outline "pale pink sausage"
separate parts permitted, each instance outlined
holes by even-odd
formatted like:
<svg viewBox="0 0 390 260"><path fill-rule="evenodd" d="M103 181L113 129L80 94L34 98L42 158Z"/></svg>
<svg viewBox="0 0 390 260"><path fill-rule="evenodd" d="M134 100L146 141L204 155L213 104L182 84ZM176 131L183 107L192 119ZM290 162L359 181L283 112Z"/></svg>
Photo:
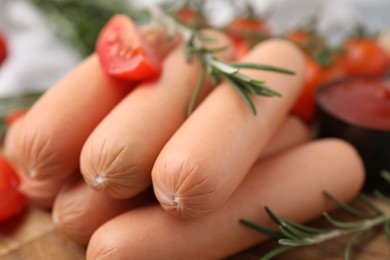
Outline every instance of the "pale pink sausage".
<svg viewBox="0 0 390 260"><path fill-rule="evenodd" d="M108 76L101 69L97 55L93 54L84 61L45 93L28 112L24 118L20 119L7 136L5 147L5 152L21 169L28 176L35 179L61 178L71 174L78 169L80 152L83 144L88 136L96 126L115 105L132 89L135 83L117 80ZM163 57L177 42L176 37L171 41L166 40L166 33L157 28L153 31L145 27L144 33L149 43L156 47L159 56Z"/></svg>
<svg viewBox="0 0 390 260"><path fill-rule="evenodd" d="M95 189L115 198L128 198L140 192L150 186L151 182L150 172L158 154L166 142L187 118L187 110L197 84L198 79L201 72L201 66L195 57L190 64L185 59L184 45L177 47L164 61L164 70L160 79L156 82L145 83L140 85L117 106L102 122L93 132L83 147L80 164L82 173L86 181ZM227 37L214 31L204 32L218 40L211 43L207 47L220 47L231 43ZM234 56L232 48L215 54L224 60L231 60ZM200 100L210 91L210 85L208 81L204 86Z"/></svg>
<svg viewBox="0 0 390 260"><path fill-rule="evenodd" d="M174 135L164 147L157 159L152 171L152 180L156 196L165 210L175 215L185 218L195 218L203 216L211 212L223 204L234 191L247 173L269 140L285 119L300 90L302 83L303 62L302 53L290 42L276 39L264 42L254 49L243 61L247 62L267 64L289 69L296 72L294 76L271 72L248 70L243 73L256 79L266 81L267 85L282 94L282 97L251 97L259 114L254 116L244 101L234 88L227 83L223 83L215 89Z"/></svg>
<svg viewBox="0 0 390 260"><path fill-rule="evenodd" d="M61 232L79 244L86 245L94 231L104 223L118 215L141 205L145 205L153 200L153 193L149 191L129 199L123 200L119 200L107 197L90 188L83 180L77 178L62 188L56 198L53 209L53 220Z"/></svg>
<svg viewBox="0 0 390 260"><path fill-rule="evenodd" d="M313 133L311 129L299 118L293 115L289 115L277 131L274 133L261 153L259 159L263 159L286 149L289 149L296 146L306 142L313 138Z"/></svg>
<svg viewBox="0 0 390 260"><path fill-rule="evenodd" d="M87 259L101 260L106 259L170 259L222 259L257 244L267 238L238 222L241 218L265 225L276 228L264 211L266 205L282 217L295 222L302 223L319 216L323 212L335 208L335 204L324 196L323 191L328 191L343 201L349 201L355 197L362 186L364 175L363 165L360 158L354 149L347 143L333 139L308 143L280 154L258 163L254 166L239 187L224 205L212 213L202 218L191 220L185 220L173 217L168 214L157 205L139 208L121 215L104 224L92 237L87 250Z"/></svg>
<svg viewBox="0 0 390 260"><path fill-rule="evenodd" d="M26 116L14 123L7 133L5 152L22 174L27 175L35 181L25 181L22 188L24 193L35 203L50 208L58 191L72 173L78 173L80 152L85 140L94 128L133 87L135 83L116 80L107 75L101 70L97 55L93 55L84 61L55 85L30 109ZM143 33L146 39L157 51L157 55L163 58L179 41L178 37L167 40L166 30L156 27L142 27Z"/></svg>
<svg viewBox="0 0 390 260"><path fill-rule="evenodd" d="M57 224L62 233L81 244L87 244L94 231L103 224L112 218L120 214L139 206L143 206L152 199L152 191L150 190L132 199L120 200L110 198L92 190L83 180L75 180L62 189L56 198L53 211L53 218ZM288 117L283 124L281 129L277 131L270 143L266 149L267 156L273 155L277 153L307 141L309 138L308 132L304 124L297 117ZM36 186L23 184L25 190L36 190L41 197L47 190L51 190L51 186L44 187L41 189L33 189ZM29 193L29 197L36 194ZM34 181L28 180L28 184Z"/></svg>

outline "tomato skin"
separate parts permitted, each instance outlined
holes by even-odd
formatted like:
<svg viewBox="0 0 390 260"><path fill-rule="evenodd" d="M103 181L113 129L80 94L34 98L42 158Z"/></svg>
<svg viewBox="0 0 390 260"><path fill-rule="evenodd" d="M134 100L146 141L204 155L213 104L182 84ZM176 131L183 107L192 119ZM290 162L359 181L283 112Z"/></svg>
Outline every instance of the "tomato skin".
<svg viewBox="0 0 390 260"><path fill-rule="evenodd" d="M25 203L25 198L18 190L19 183L19 179L16 173L5 158L0 155L0 221L6 220L18 214L23 210Z"/></svg>
<svg viewBox="0 0 390 260"><path fill-rule="evenodd" d="M154 78L160 75L162 69L160 60L148 44L133 21L128 16L119 14L112 17L100 33L96 45L96 50L102 67L105 72L110 75L121 79L130 80L146 80Z"/></svg>
<svg viewBox="0 0 390 260"><path fill-rule="evenodd" d="M309 56L305 54L305 77L303 87L299 96L297 100L292 109L292 113L298 116L302 119L307 123L312 123L315 113L315 92L318 86L320 86L327 79L329 71L319 65Z"/></svg>
<svg viewBox="0 0 390 260"><path fill-rule="evenodd" d="M28 111L28 109L19 109L21 110L17 110L13 111L5 116L5 121L7 125L8 128L10 126L25 115Z"/></svg>
<svg viewBox="0 0 390 260"><path fill-rule="evenodd" d="M347 40L344 45L345 51L344 55L342 60L344 69L347 74L351 76L361 75L368 76L384 75L389 68L390 64L390 58L386 51L373 39L365 38L356 38Z"/></svg>
<svg viewBox="0 0 390 260"><path fill-rule="evenodd" d="M248 53L252 46L258 42L271 36L272 33L270 28L266 22L262 20L252 18L242 17L241 18L237 18L229 24L225 30L232 41L235 47L236 51L236 59L239 60L245 56Z"/></svg>
<svg viewBox="0 0 390 260"><path fill-rule="evenodd" d="M3 63L6 58L8 53L7 48L6 39L5 41L5 37L0 31L0 66Z"/></svg>
<svg viewBox="0 0 390 260"><path fill-rule="evenodd" d="M182 8L176 14L179 20L184 23L189 25L194 24L197 18L197 14L192 10L188 8Z"/></svg>

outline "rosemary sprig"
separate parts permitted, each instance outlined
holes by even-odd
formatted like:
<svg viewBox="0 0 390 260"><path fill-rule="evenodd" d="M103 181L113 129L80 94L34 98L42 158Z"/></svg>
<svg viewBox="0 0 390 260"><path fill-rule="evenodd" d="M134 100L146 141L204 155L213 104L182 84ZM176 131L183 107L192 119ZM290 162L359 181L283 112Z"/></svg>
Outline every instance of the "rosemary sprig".
<svg viewBox="0 0 390 260"><path fill-rule="evenodd" d="M214 86L222 79L230 83L238 92L247 104L253 114L256 115L257 111L251 99L250 95L258 95L270 97L277 96L282 96L278 92L273 90L266 85L265 82L256 80L244 75L240 71L242 68L272 71L285 74L294 75L293 71L266 65L246 63L228 63L221 60L215 56L216 52L223 50L229 46L222 46L218 48L209 48L205 47L205 43L211 41L216 41L216 39L203 35L199 30L189 27L179 22L169 15L156 5L152 4L148 4L147 9L150 13L152 17L165 26L169 32L181 34L184 39L186 46L185 50L188 63L192 61L193 57L197 57L202 65L203 71L199 80L188 110L189 115L193 112L197 99L206 78L205 75L209 75Z"/></svg>
<svg viewBox="0 0 390 260"><path fill-rule="evenodd" d="M260 259L265 260L270 259L288 250L300 247L307 246L317 245L330 240L343 236L350 236L344 249L344 260L350 259L350 253L353 243L361 236L369 232L378 226L382 226L385 235L390 242L390 214L378 208L366 195L362 194L358 197L358 201L365 207L365 210L357 209L343 202L328 192L325 192L325 196L329 198L345 211L350 214L361 219L357 221L342 222L335 219L326 212L322 214L332 227L327 229L315 228L308 226L295 223L282 218L266 206L265 210L268 215L278 226L278 230L274 230L267 227L245 219L240 220L241 223L263 234L278 240L279 247L278 247L264 255ZM388 205L390 205L390 199L378 191L373 192L377 198ZM390 183L390 172L384 171L381 174L386 181Z"/></svg>

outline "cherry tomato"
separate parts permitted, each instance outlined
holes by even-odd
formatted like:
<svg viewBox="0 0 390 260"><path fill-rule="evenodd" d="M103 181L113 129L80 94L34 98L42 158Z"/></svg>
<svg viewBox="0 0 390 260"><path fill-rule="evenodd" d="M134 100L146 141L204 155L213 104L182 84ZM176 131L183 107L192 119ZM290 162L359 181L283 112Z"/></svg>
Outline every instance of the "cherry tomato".
<svg viewBox="0 0 390 260"><path fill-rule="evenodd" d="M322 84L327 79L328 73L327 69L323 68L314 61L310 56L306 55L305 58L305 78L303 87L301 92L294 106L293 105L292 113L302 118L305 122L310 123L313 121L315 113L315 94L316 88Z"/></svg>
<svg viewBox="0 0 390 260"><path fill-rule="evenodd" d="M8 127L18 120L26 114L28 110L26 109L19 109L21 110L17 110L13 111L5 116L5 121Z"/></svg>
<svg viewBox="0 0 390 260"><path fill-rule="evenodd" d="M195 22L197 18L197 13L192 10L188 8L183 8L179 10L176 15L177 15L177 18L182 22L189 25L194 23Z"/></svg>
<svg viewBox="0 0 390 260"><path fill-rule="evenodd" d="M347 74L352 76L357 75L363 75L370 76L381 75L385 74L389 67L390 63L390 58L386 51L373 39L367 38L356 38L347 40L344 45L345 48L345 52L342 60L344 68Z"/></svg>
<svg viewBox="0 0 390 260"><path fill-rule="evenodd" d="M145 80L153 78L157 76L161 73L161 63L157 56L151 48L146 42L136 25L127 15L114 15L102 30L99 35L96 46L96 50L102 67L108 74L118 78L129 80Z"/></svg>
<svg viewBox="0 0 390 260"><path fill-rule="evenodd" d="M239 59L246 55L253 45L260 41L270 37L271 35L271 29L265 21L259 19L243 17L242 18L238 18L231 22L226 29L227 34L229 35L236 49L236 58Z"/></svg>
<svg viewBox="0 0 390 260"><path fill-rule="evenodd" d="M304 43L310 40L310 35L306 32L305 31L300 29L295 29L297 30L290 31L287 36L288 39L298 44Z"/></svg>
<svg viewBox="0 0 390 260"><path fill-rule="evenodd" d="M18 190L19 180L17 175L8 162L4 157L0 156L0 221L3 221L12 217L18 214L23 210L25 202L25 198Z"/></svg>
<svg viewBox="0 0 390 260"><path fill-rule="evenodd" d="M3 63L7 56L7 47L5 37L0 31L0 66Z"/></svg>

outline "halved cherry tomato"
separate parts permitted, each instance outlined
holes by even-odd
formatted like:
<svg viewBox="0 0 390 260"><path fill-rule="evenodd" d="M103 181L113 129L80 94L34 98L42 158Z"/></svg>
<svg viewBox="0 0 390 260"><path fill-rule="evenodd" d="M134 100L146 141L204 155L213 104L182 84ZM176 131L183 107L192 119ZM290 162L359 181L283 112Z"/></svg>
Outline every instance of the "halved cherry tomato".
<svg viewBox="0 0 390 260"><path fill-rule="evenodd" d="M7 56L7 47L5 37L0 31L0 66L3 63Z"/></svg>
<svg viewBox="0 0 390 260"><path fill-rule="evenodd" d="M376 40L368 38L354 38L346 41L344 45L345 49L345 52L343 56L342 61L344 68L347 74L352 76L359 75L371 76L382 75L389 69L390 63L390 58L386 51L380 46Z"/></svg>
<svg viewBox="0 0 390 260"><path fill-rule="evenodd" d="M127 15L114 15L102 30L99 35L96 46L96 50L102 67L108 74L118 78L129 80L145 80L153 78L159 75L162 69L160 61L155 53L145 40L134 22Z"/></svg>
<svg viewBox="0 0 390 260"><path fill-rule="evenodd" d="M244 17L240 17L242 18L237 18L230 23L225 30L232 41L236 49L236 58L239 59L246 55L253 45L260 41L270 37L271 35L271 30L267 23L260 19Z"/></svg>
<svg viewBox="0 0 390 260"><path fill-rule="evenodd" d="M305 122L310 123L313 121L315 113L315 92L318 86L324 83L328 76L328 70L322 67L312 58L308 55L305 55L305 78L303 87L301 92L294 106L293 105L292 113L302 118Z"/></svg>
<svg viewBox="0 0 390 260"><path fill-rule="evenodd" d="M18 176L8 162L4 157L0 155L0 221L3 221L12 217L18 214L23 210L25 202L25 197L18 191L19 181Z"/></svg>

